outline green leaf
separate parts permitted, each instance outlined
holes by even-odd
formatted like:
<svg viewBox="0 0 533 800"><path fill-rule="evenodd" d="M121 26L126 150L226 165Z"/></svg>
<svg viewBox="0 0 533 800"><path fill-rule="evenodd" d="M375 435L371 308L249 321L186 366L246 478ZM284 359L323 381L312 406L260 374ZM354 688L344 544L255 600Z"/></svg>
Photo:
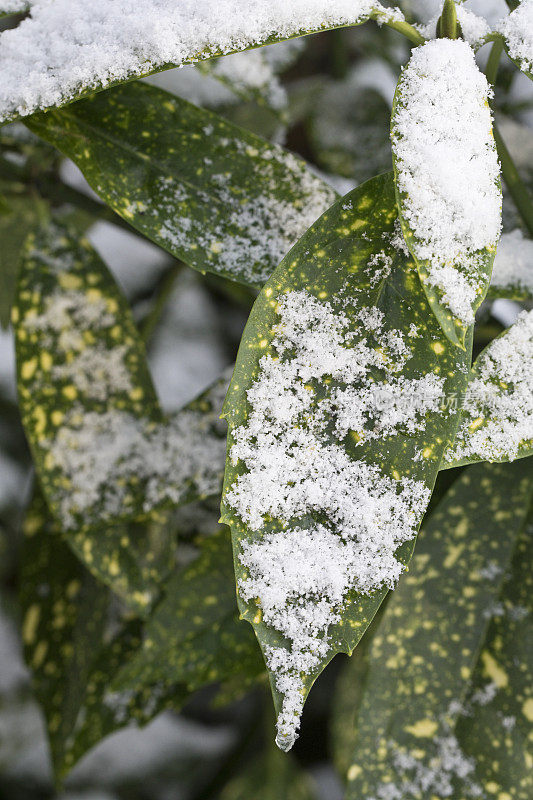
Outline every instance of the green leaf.
<svg viewBox="0 0 533 800"><path fill-rule="evenodd" d="M252 286L261 287L290 247L336 198L336 193L301 160L287 151L233 125L214 113L200 108L149 85L137 83L123 86L75 104L67 109L33 116L26 122L32 130L53 144L75 162L98 195L132 226L193 268L216 273Z"/></svg>
<svg viewBox="0 0 533 800"><path fill-rule="evenodd" d="M516 323L495 339L480 353L472 368L462 408L461 420L455 441L446 453L441 468L450 468L480 461L503 462L521 458L533 454L533 385L531 365L533 357L533 311L521 313Z"/></svg>
<svg viewBox="0 0 533 800"><path fill-rule="evenodd" d="M27 11L29 7L29 0L3 0L0 3L0 18L8 16L15 14L23 13Z"/></svg>
<svg viewBox="0 0 533 800"><path fill-rule="evenodd" d="M47 501L64 530L78 532L100 526L145 516L158 507L173 506L219 491L224 447L224 427L218 418L227 382L225 375L180 412L164 421L147 367L144 346L134 325L129 307L100 258L84 239L78 242L64 229L52 226L29 243L23 264L14 316L16 338L18 379L23 421Z"/></svg>
<svg viewBox="0 0 533 800"><path fill-rule="evenodd" d="M498 24L498 31L503 37L505 49L509 57L523 73L533 80L533 53L531 37L531 0L522 0L518 6Z"/></svg>
<svg viewBox="0 0 533 800"><path fill-rule="evenodd" d="M311 8L286 6L282 3L267 6L259 0L250 0L244 14L236 7L210 3L191 6L145 2L124 18L114 4L104 4L97 16L79 0L63 4L61 15L34 4L30 18L22 22L9 38L9 46L0 51L0 69L5 76L7 87L0 106L0 121L4 122L28 115L40 109L62 106L94 92L163 70L334 28L361 24L373 16L382 23L390 15L377 0L371 4L364 0L354 3L353 11L347 14L346 3L333 1L321 10L316 2ZM147 29L146 21L152 18L153 26Z"/></svg>
<svg viewBox="0 0 533 800"><path fill-rule="evenodd" d="M241 615L253 625L268 662L274 666L273 652L290 665L279 673L272 665L270 676L278 718L278 741L289 747L298 721L288 709L293 700L298 713L316 677L337 652L352 653L394 580L383 576L378 586L360 574L348 574L342 587L342 601L330 601L341 620L330 626L323 647L324 626L309 637L320 657L299 650L262 616L279 620L268 596L250 598L251 588L263 580L260 566L248 571L250 552L267 566L285 563L283 555L261 556L263 547L287 547L289 573L309 556L290 549L308 538L294 533L326 525L327 536L349 538L355 524L364 538L382 529L387 518L404 526L397 557L404 565L411 558L416 530L426 507L445 445L454 438L458 412L446 407L445 396L464 391L468 372L466 352L450 345L430 311L413 264L395 245L399 241L393 179L390 173L371 180L339 201L307 232L280 265L257 299L246 327L224 410L230 429L221 521L231 525ZM374 569L401 570L393 554L399 541L392 536L389 556L369 557ZM334 559L326 545L307 570L319 569L321 558ZM272 580L284 597L283 574L270 576L265 571L264 582ZM291 659L302 656L312 665L300 673ZM383 501L389 510L373 519L371 508ZM356 359L348 378L338 365L351 358ZM280 315L291 344L275 338L280 332ZM309 590L307 608L314 614L313 591ZM434 402L417 394L435 391ZM394 399L404 395L403 412ZM287 599L298 602L289 586ZM328 598L328 582L319 594ZM291 692L280 688L286 678ZM342 422L342 407L349 413ZM353 565L366 563L366 555ZM307 455L299 464L299 452Z"/></svg>
<svg viewBox="0 0 533 800"><path fill-rule="evenodd" d="M469 327L488 290L500 230L492 218L500 193L499 168L487 100L489 88L475 63L472 49L462 40L447 40L446 52L438 41L429 41L423 47L415 49L399 80L394 98L391 121L391 135L396 194L404 238L417 264L418 272L431 308L448 339L463 348ZM465 171L472 184L470 202L461 204L453 193L448 176L456 176L459 170ZM486 125L485 138L474 150L465 132L474 124L479 132ZM475 225L473 208L483 202L481 213L488 217L487 230L471 230ZM463 120L457 98L461 92L469 92L465 105L469 110ZM451 169L443 168L447 158L454 163ZM479 241L486 241L486 247L477 250ZM462 222L463 215L471 227ZM461 125L466 129L462 139Z"/></svg>
<svg viewBox="0 0 533 800"><path fill-rule="evenodd" d="M120 466L128 444L162 419L146 361L144 347L135 327L128 305L102 261L86 240L79 240L65 228L52 224L29 239L24 252L12 317L15 330L18 386L22 418L46 500L64 530L80 530L103 522L137 515L142 508L139 479L131 475L123 484Z"/></svg>
<svg viewBox="0 0 533 800"><path fill-rule="evenodd" d="M501 297L518 301L533 300L533 241L524 236L520 228L516 228L510 232L502 234L499 242L487 299L493 299ZM531 132L527 132L530 137Z"/></svg>
<svg viewBox="0 0 533 800"><path fill-rule="evenodd" d="M27 237L38 224L38 216L35 198L11 196L3 199L5 204L0 215L0 240L2 244L0 255L0 326L6 329L9 324L12 304L20 261L22 248Z"/></svg>
<svg viewBox="0 0 533 800"><path fill-rule="evenodd" d="M346 731L346 738L352 736L353 758L347 772L348 784L347 798L380 797L387 787L391 797L438 797L473 798L493 791L486 785L478 793L481 776L467 756L477 750L476 743L461 735L461 715L477 714L483 698L472 692L472 677L480 667L488 668L500 683L506 683L499 666L486 657L482 649L500 593L505 571L509 568L532 497L533 461L510 465L477 465L463 472L424 527L410 569L391 598L382 623L370 646L362 700L357 711L356 731ZM498 756L505 763L502 722L499 718L497 727L485 728L485 735L498 741Z"/></svg>
<svg viewBox="0 0 533 800"><path fill-rule="evenodd" d="M126 695L140 685L159 693L166 687L180 682L190 693L205 684L239 678L244 682L263 674L264 667L259 648L250 630L239 623L233 581L233 566L228 532L225 528L197 543L199 553L194 561L171 577L166 586L166 596L146 624L142 646L137 655L117 674L112 683L112 691Z"/></svg>
<svg viewBox="0 0 533 800"><path fill-rule="evenodd" d="M457 736L466 755L475 759L477 778L486 792L492 792L496 786L496 796L528 800L533 788L531 769L530 745L533 719L533 702L530 677L533 664L533 631L531 610L532 582L531 565L533 554L533 519L530 513L528 523L519 537L511 569L506 576L498 604L494 608L494 613L486 640L474 673L471 692L465 707L474 707L474 711L460 717L457 724Z"/></svg>

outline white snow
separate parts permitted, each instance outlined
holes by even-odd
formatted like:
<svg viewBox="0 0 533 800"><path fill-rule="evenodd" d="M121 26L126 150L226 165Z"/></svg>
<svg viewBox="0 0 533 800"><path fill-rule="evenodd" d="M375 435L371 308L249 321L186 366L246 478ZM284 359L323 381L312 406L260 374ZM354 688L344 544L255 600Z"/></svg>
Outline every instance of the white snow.
<svg viewBox="0 0 533 800"><path fill-rule="evenodd" d="M519 228L509 233L505 233L501 236L494 264L491 284L492 288L533 296L533 241L525 237Z"/></svg>
<svg viewBox="0 0 533 800"><path fill-rule="evenodd" d="M533 72L533 0L522 0L519 6L507 17L502 20L498 26L498 30L506 39L510 56L520 64L520 68L529 72Z"/></svg>
<svg viewBox="0 0 533 800"><path fill-rule="evenodd" d="M403 568L394 555L399 544L414 537L430 493L420 480L387 476L378 467L350 457L345 449L347 439L357 447L364 442L402 432L425 429L427 411L438 410L442 396L442 378L407 380L398 374L411 357L407 336L387 328L380 310L360 309L355 331L342 308L318 300L305 291L290 291L277 300L280 319L273 342L275 353L261 357L259 375L247 393L250 409L246 423L233 431L232 461L245 466L224 500L252 530L262 531L261 538L243 543L240 558L248 574L239 584L240 595L247 600L257 599L265 622L287 637L291 648L272 647L267 654L268 666L276 674L276 687L285 699L278 720L278 744L288 750L295 739L303 704L302 673L313 673L329 648L328 628L340 620L339 613L348 590L370 592L381 586L393 587ZM372 383L371 372L377 368L385 371L384 383ZM282 531L264 530L271 519L277 520Z"/></svg>
<svg viewBox="0 0 533 800"><path fill-rule="evenodd" d="M523 311L515 324L500 337L494 340L478 358L475 366L477 375L470 381L464 403L462 420L453 448L447 455L448 463L465 459L496 461L503 460L514 460L520 453L520 448L529 445L533 438L533 311Z"/></svg>
<svg viewBox="0 0 533 800"><path fill-rule="evenodd" d="M490 87L476 65L472 48L462 40L438 39L415 49L409 63L402 73L397 108L394 116L392 142L396 160L398 186L403 196L403 216L415 236L414 257L428 265L428 282L440 290L443 303L465 324L473 323L475 305L483 278L475 274L482 270L484 250L496 247L501 227L501 192L498 181L499 167L491 127L491 114L488 105Z"/></svg>
<svg viewBox="0 0 533 800"><path fill-rule="evenodd" d="M0 37L0 118L5 119L14 114L27 115L38 109L63 104L84 90L147 74L170 64L178 65L263 44L273 37L286 38L330 27L354 24L366 20L372 11L383 21L388 18L401 16L398 11L383 9L376 0L291 0L138 0L36 0L29 16L17 28L3 32Z"/></svg>

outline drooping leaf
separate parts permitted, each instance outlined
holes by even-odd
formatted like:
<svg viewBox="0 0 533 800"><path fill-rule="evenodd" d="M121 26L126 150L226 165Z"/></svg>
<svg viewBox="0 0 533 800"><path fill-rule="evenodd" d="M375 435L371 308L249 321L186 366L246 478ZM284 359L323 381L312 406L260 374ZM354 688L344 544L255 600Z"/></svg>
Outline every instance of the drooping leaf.
<svg viewBox="0 0 533 800"><path fill-rule="evenodd" d="M250 628L239 623L233 581L233 566L228 532L225 528L197 543L199 554L193 561L170 578L166 586L166 596L146 624L142 646L137 655L119 671L112 683L112 691L126 696L138 686L151 687L152 692L160 692L176 683L183 684L190 693L205 684L240 678L243 683L264 673L264 663Z"/></svg>
<svg viewBox="0 0 533 800"><path fill-rule="evenodd" d="M499 598L504 575L510 566L528 510L532 493L533 461L510 465L477 465L465 471L451 488L423 530L410 569L391 598L379 629L370 646L366 675L354 729L346 731L346 738L352 738L353 754L347 773L348 785L347 798L380 797L386 789L392 797L430 797L472 798L482 796L489 786L479 787L484 779L470 757L477 745L460 735L462 715L477 714L484 697L472 693L472 677L482 664L495 671L497 667L483 653L491 615ZM503 728L501 719L497 728L486 729L487 736L499 739ZM498 756L504 763L507 756L498 746Z"/></svg>
<svg viewBox="0 0 533 800"><path fill-rule="evenodd" d="M510 461L533 454L533 311L523 311L516 323L495 339L480 353L472 368L462 408L461 420L455 441L446 452L441 468L454 467L485 460L499 462Z"/></svg>
<svg viewBox="0 0 533 800"><path fill-rule="evenodd" d="M488 100L490 90L487 80L477 67L473 51L464 40L443 38L430 41L414 50L399 80L393 104L391 134L397 200L405 240L417 263L419 274L432 310L450 341L463 348L468 329L487 292L501 226L501 187L499 181L499 168Z"/></svg>
<svg viewBox="0 0 533 800"><path fill-rule="evenodd" d="M101 522L139 513L139 479L122 486L110 476L121 477L118 467L131 438L163 419L147 366L144 349L126 302L105 266L86 240L79 241L64 228L51 224L29 239L25 248L12 318L15 329L18 385L22 418L46 500L64 530L78 530Z"/></svg>
<svg viewBox="0 0 533 800"><path fill-rule="evenodd" d="M76 243L65 230L52 226L28 244L13 317L16 334L19 387L23 420L47 501L65 531L78 530L146 515L158 506L177 505L199 496L206 496L218 491L224 431L217 418L228 378L224 378L167 421L163 421L146 362L144 347L133 322L129 308L103 263L85 240Z"/></svg>
<svg viewBox="0 0 533 800"><path fill-rule="evenodd" d="M524 73L533 81L533 0L522 0L516 8L499 22L498 30L503 37L506 51L509 57L517 66Z"/></svg>
<svg viewBox="0 0 533 800"><path fill-rule="evenodd" d="M11 196L4 198L5 206L0 216L0 327L6 328L9 322L22 248L27 237L38 224L38 216L35 199L29 197Z"/></svg>
<svg viewBox="0 0 533 800"><path fill-rule="evenodd" d="M336 193L300 159L285 150L233 125L211 111L202 109L152 86L136 83L119 87L61 110L33 116L27 123L32 130L56 146L75 162L98 195L132 226L195 269L216 273L252 286L261 287L290 247L336 198Z"/></svg>
<svg viewBox="0 0 533 800"><path fill-rule="evenodd" d="M248 321L224 409L229 428L222 520L231 526L240 609L244 618L252 624L268 662L278 720L278 740L283 747L291 746L301 707L316 677L337 652L352 652L401 568L394 551L403 565L410 560L417 528L426 507L445 445L453 439L458 413L447 405L445 397L464 391L467 375L467 353L450 345L428 307L413 261L407 258L398 229L393 180L390 173L368 182L337 203L306 233L281 264L258 297ZM354 541L365 543L360 554Z"/></svg>
<svg viewBox="0 0 533 800"><path fill-rule="evenodd" d="M382 22L392 17L401 18L400 12L384 9L377 0L330 0L326 7L320 0L310 0L295 7L280 0L249 0L244 8L231 2L161 2L157 0L139 0L127 14L114 3L101 4L98 14L81 0L56 0L51 4L33 6L30 16L7 38L0 39L0 67L6 84L0 99L0 122L30 114L39 109L61 106L95 91L162 70L333 28L363 23L371 16Z"/></svg>
<svg viewBox="0 0 533 800"><path fill-rule="evenodd" d="M228 379L226 375L169 420L163 420L146 363L145 350L126 302L101 260L84 240L76 241L69 231L54 225L38 234L26 250L13 317L16 337L19 391L23 421L45 497L73 549L95 576L109 585L135 612L145 614L159 594L161 584L172 566L175 546L173 529L161 510L150 524L137 526L131 520L145 518L159 508L169 507L218 492L222 481L225 445L225 425L218 420Z"/></svg>

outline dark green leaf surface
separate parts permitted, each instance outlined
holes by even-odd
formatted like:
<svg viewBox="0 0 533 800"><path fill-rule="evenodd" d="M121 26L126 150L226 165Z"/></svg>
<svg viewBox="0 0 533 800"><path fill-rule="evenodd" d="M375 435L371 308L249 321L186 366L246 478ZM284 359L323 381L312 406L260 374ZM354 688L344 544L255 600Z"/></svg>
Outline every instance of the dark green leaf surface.
<svg viewBox="0 0 533 800"><path fill-rule="evenodd" d="M256 677L265 671L259 648L249 628L239 623L234 588L231 548L227 529L223 529L197 544L201 551L196 559L173 576L166 585L166 597L159 605L146 625L142 646L135 658L118 673L112 684L113 690L126 695L140 685L151 688L155 693L179 681L191 692L205 684L240 677L242 681Z"/></svg>
<svg viewBox="0 0 533 800"><path fill-rule="evenodd" d="M532 496L533 463L528 461L510 465L477 465L465 471L454 484L424 528L408 573L391 597L381 625L370 646L362 698L358 704L354 729L345 731L347 740L352 736L353 756L347 771L348 785L347 798L379 797L387 786L393 797L428 798L493 796L490 786L468 757L477 753L475 741L460 736L459 716L477 715L484 698L472 693L472 676L482 669L484 686L488 679L506 683L499 661L503 654L500 646L498 660L491 661L481 649L488 633L491 614L498 613L497 605L505 571L509 568ZM502 766L506 759L501 718L497 728L485 728L486 736L498 742L498 757ZM515 665L519 673L525 668Z"/></svg>
<svg viewBox="0 0 533 800"><path fill-rule="evenodd" d="M9 324L11 310L22 249L25 241L32 230L37 226L38 222L36 203L34 198L11 196L5 199L5 206L0 214L0 326L6 328Z"/></svg>
<svg viewBox="0 0 533 800"><path fill-rule="evenodd" d="M466 704L476 710L459 718L457 725L457 736L466 755L475 759L477 778L485 790L501 799L528 800L533 792L533 773L531 767L531 740L533 733L533 694L531 680L533 661L532 595L533 581L531 566L533 555L533 518L530 513L529 521L519 537L512 565L506 577L498 603L492 608L493 616L486 640L474 673L471 692ZM532 470L524 465L524 473L531 477Z"/></svg>
<svg viewBox="0 0 533 800"><path fill-rule="evenodd" d="M432 283L430 279L430 262L417 258L418 241L402 211L406 204L407 196L401 192L398 183L399 164L395 157L394 146L395 137L398 135L395 130L395 119L397 111L403 107L402 93L404 76L400 76L393 103L391 122L391 136L393 144L392 160L395 177L396 194L403 234L408 247L416 262L419 275L431 308L448 339L453 343L464 348L469 327L464 321L453 315L445 301L442 289ZM493 264L496 252L496 246L476 252L473 257L465 265L461 264L454 265L457 272L464 272L476 289L475 299L472 305L472 312L476 312L486 295L489 287Z"/></svg>
<svg viewBox="0 0 533 800"><path fill-rule="evenodd" d="M262 286L290 247L336 198L336 192L310 170L304 161L283 149L229 123L213 112L202 109L152 86L136 83L120 87L75 104L64 110L35 115L27 121L28 126L74 161L98 195L132 226L193 268L222 275L252 286Z"/></svg>
<svg viewBox="0 0 533 800"><path fill-rule="evenodd" d="M276 310L277 300L289 291L305 290L320 302L341 303L343 312L349 314L356 306L383 311L387 331L395 330L408 335L414 324L417 335L408 341L413 353L402 374L405 378L417 379L431 373L444 380L444 395L462 393L467 377L467 353L449 343L430 311L413 263L390 243L395 237L397 217L392 173L366 183L337 203L308 232L280 265L256 301L243 336L234 374L226 400L224 412L229 424L228 453L233 446L235 429L246 424L251 409L245 395L260 373L260 359L271 352L278 316ZM457 421L456 411L442 408L426 415L421 431L409 433L400 426L400 431L362 442L352 434L340 443L350 458L376 465L384 476L397 480L411 478L432 489L444 448L453 438ZM329 629L330 646L318 669L304 676L304 691L306 696L316 677L337 652L352 652L388 591L380 588L369 596L351 592L343 604L341 622ZM242 461L235 465L227 459L222 520L232 527L237 584L247 575L240 561L242 542L252 542L268 532L280 533L285 527L276 517L265 521L260 533L249 530L225 499L239 477L248 471ZM279 632L266 625L257 603L239 598L239 605L244 619L251 623L264 651L273 646L289 649L289 645ZM354 346L368 335L354 314L351 318ZM299 527L308 528L320 521L320 515L310 511L296 521ZM409 561L415 544L412 540L402 546L397 556L404 564ZM283 699L275 686L275 675L271 675L276 708L279 713ZM383 373L373 372L374 387L383 381ZM390 270L378 273L373 272L384 262ZM331 443L338 441L332 433Z"/></svg>

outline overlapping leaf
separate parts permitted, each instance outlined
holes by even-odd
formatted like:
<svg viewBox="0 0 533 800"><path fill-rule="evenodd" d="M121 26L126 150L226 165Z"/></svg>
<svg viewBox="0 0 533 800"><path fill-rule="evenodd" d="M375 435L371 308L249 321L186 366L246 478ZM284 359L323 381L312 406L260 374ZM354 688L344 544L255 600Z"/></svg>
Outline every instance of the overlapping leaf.
<svg viewBox="0 0 533 800"><path fill-rule="evenodd" d="M347 771L349 798L380 796L386 789L394 796L471 798L494 792L509 791L513 797L526 797L521 788L525 764L523 733L528 721L520 707L525 701L525 648L513 619L523 621L524 608L521 603L528 590L514 571L523 559L524 540L521 533L531 500L533 467L532 460L512 465L477 465L465 471L447 494L423 531L410 569L391 598L382 623L370 646L361 697L354 710L354 725L346 730L346 740L352 739L353 757ZM506 729L510 701L514 711L521 711L522 719L516 718L519 733L515 739ZM515 700L508 699L512 692L508 667L518 679ZM515 560L502 590L502 583L516 553ZM483 736L492 742L485 751ZM512 778L513 765L519 769ZM485 725L489 713L492 724Z"/></svg>
<svg viewBox="0 0 533 800"><path fill-rule="evenodd" d="M130 478L129 485L119 485L120 465L129 441L142 425L147 429L162 419L148 369L143 346L135 328L128 306L101 260L85 239L78 242L65 229L51 225L28 240L18 282L16 302L12 315L16 338L18 384L22 417L46 499L64 530L84 528L103 520L138 513L138 479Z"/></svg>
<svg viewBox="0 0 533 800"><path fill-rule="evenodd" d="M270 748L265 755L255 760L239 775L227 784L221 795L221 800L248 800L252 797L256 800L279 800L283 798L287 800L314 800L316 795L306 774L290 757L276 749Z"/></svg>
<svg viewBox="0 0 533 800"><path fill-rule="evenodd" d="M121 669L112 682L112 690L125 697L139 685L150 687L155 694L160 693L177 682L186 686L188 691L193 691L202 685L236 678L245 683L263 673L264 667L259 648L249 628L239 623L233 583L233 567L228 529L221 530L198 543L199 553L195 560L171 577L166 586L166 597L159 605L146 625L142 646L135 658Z"/></svg>
<svg viewBox="0 0 533 800"><path fill-rule="evenodd" d="M103 263L85 241L77 242L67 230L52 225L31 240L26 250L13 317L16 337L19 391L23 421L46 500L75 551L95 575L113 588L136 612L145 612L157 597L161 583L172 564L174 547L172 530L163 516L154 517L152 525L138 527L124 522L144 517L160 507L173 506L220 491L223 469L225 428L218 419L228 378L223 377L169 420L163 420L147 367L144 348L125 301Z"/></svg>
<svg viewBox="0 0 533 800"><path fill-rule="evenodd" d="M231 504L231 494L248 470L243 460L234 465L231 453L238 433L245 429L252 410L247 394L261 374L263 357L276 356L272 343L279 329L278 303L291 293L302 292L326 312L328 303L339 308L339 316L350 315L350 347L367 347L382 311L385 328L376 338L374 347L383 347L388 335L405 338L408 355L401 376L413 390L427 376L441 386L443 406L446 395L464 391L467 374L467 353L449 344L428 306L413 263L395 245L399 240L392 174L373 179L341 200L312 227L280 265L256 301L244 333L235 370L225 404L225 415L230 425L222 520L232 527L239 604L243 617L252 624L267 658L273 647L290 654L290 642L264 622L258 601L242 599L242 587L249 574L241 562L243 549L273 533L280 537L294 526L307 530L328 518L327 513L310 505L288 525L274 513L262 518L258 531L247 526ZM411 431L401 423L389 430L377 410L372 410L369 399L367 427L337 438L332 420L327 427L330 445L340 445L351 461L375 466L377 485L382 478L392 479L399 492L402 479L417 481L414 496L423 487L432 488L444 448L453 438L458 417L452 408L423 409L421 418ZM382 588L363 595L351 590L343 600L340 622L330 627L327 652L315 669L302 676L302 694L305 698L318 674L337 652L352 652L388 591ZM359 387L364 392L370 388L394 391L394 380L387 386L382 370L377 369ZM284 696L276 685L275 671L271 675L276 711L282 710ZM414 546L413 539L402 546L397 554L403 563L409 562ZM279 492L285 493L298 475L279 475ZM331 383L331 376L315 387L321 399ZM357 308L365 310L366 326L357 319ZM305 390L315 390L311 377ZM384 425L378 436L372 434L372 428L379 430ZM333 487L341 482L332 476ZM306 417L313 413L311 405Z"/></svg>
<svg viewBox="0 0 533 800"><path fill-rule="evenodd" d="M376 0L331 0L326 7L317 0L295 7L278 0L271 0L266 4L258 0L250 0L243 10L231 3L163 3L152 0L140 0L126 16L114 3L101 4L98 15L81 0L56 0L43 6L37 4L32 13L0 47L0 68L6 79L6 86L0 99L0 121L6 121L30 114L39 109L61 106L95 91L162 70L329 29L363 23L372 16L381 22L401 18L400 12L386 9Z"/></svg>
<svg viewBox="0 0 533 800"><path fill-rule="evenodd" d="M283 149L233 125L214 113L200 108L149 85L137 83L117 88L59 111L33 116L27 123L32 130L55 145L75 162L99 196L128 222L149 238L197 270L216 273L252 286L262 286L284 255L315 219L329 207L336 197L335 192L311 171L303 161Z"/></svg>
<svg viewBox="0 0 533 800"><path fill-rule="evenodd" d="M472 368L462 408L461 420L455 441L446 453L443 462L442 468L459 466L483 460L505 462L531 455L533 451L533 381L532 377L533 351L533 312L523 312L516 323L489 344L477 358Z"/></svg>

